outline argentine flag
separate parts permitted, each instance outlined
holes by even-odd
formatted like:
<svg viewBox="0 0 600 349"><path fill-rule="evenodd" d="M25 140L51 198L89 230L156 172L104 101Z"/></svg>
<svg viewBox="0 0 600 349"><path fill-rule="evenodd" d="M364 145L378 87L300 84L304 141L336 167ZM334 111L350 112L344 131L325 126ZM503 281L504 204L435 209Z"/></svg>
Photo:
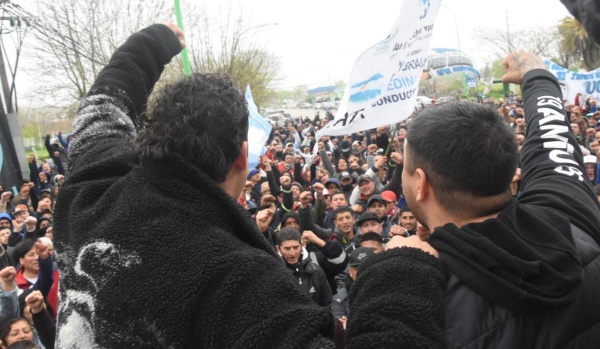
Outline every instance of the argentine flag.
<svg viewBox="0 0 600 349"><path fill-rule="evenodd" d="M264 146L271 132L272 127L259 113L256 105L255 105L249 85L248 85L246 90L245 97L247 101L249 113L248 147L248 151L249 169L254 168L260 163L260 156L266 153L266 149Z"/></svg>

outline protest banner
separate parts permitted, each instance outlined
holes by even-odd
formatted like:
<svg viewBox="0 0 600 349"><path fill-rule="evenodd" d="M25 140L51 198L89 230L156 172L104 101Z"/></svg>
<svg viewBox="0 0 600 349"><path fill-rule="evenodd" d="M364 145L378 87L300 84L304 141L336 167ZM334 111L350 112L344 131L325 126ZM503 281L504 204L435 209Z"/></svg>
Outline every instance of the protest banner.
<svg viewBox="0 0 600 349"><path fill-rule="evenodd" d="M399 122L409 117L414 109L419 84L423 70L427 65L427 61L434 23L441 0L405 0L398 18L388 36L383 40L366 50L356 61L339 108L333 121L328 122L317 134L317 139L324 135L343 135Z"/></svg>
<svg viewBox="0 0 600 349"><path fill-rule="evenodd" d="M569 105L574 103L577 93L582 93L585 97L589 97L598 101L600 97L600 68L589 72L579 72L571 71L555 63L548 59L544 59L547 69L557 77L564 98Z"/></svg>

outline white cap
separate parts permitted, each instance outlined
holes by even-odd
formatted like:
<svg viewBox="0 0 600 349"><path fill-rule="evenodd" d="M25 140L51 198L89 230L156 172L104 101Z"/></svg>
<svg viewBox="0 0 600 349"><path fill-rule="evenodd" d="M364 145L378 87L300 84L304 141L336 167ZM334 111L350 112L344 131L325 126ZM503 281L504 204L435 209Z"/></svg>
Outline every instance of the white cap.
<svg viewBox="0 0 600 349"><path fill-rule="evenodd" d="M596 164L597 162L597 157L594 155L588 155L583 157L584 163L585 164Z"/></svg>

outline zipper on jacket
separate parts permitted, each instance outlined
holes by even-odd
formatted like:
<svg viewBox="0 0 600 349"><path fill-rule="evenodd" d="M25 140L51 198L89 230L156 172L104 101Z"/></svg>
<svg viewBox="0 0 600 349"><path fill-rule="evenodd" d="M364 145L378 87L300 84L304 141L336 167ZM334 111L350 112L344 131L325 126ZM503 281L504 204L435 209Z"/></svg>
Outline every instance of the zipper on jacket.
<svg viewBox="0 0 600 349"><path fill-rule="evenodd" d="M302 281L300 276L299 278L298 281L299 279L299 284L302 285ZM299 269L297 268L296 267L296 272L299 273Z"/></svg>

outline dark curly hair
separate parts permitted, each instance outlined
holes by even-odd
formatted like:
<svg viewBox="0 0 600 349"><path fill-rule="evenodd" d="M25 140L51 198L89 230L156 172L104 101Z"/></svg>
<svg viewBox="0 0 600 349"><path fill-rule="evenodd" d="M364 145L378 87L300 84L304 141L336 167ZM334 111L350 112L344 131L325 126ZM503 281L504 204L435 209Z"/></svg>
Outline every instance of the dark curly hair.
<svg viewBox="0 0 600 349"><path fill-rule="evenodd" d="M133 152L140 158L140 162L159 161L174 157L178 157L198 167L218 183L223 181L239 154L239 147L247 139L248 125L248 111L245 98L225 74L193 74L161 89L149 104L148 110L142 116L142 129L138 136Z"/></svg>

